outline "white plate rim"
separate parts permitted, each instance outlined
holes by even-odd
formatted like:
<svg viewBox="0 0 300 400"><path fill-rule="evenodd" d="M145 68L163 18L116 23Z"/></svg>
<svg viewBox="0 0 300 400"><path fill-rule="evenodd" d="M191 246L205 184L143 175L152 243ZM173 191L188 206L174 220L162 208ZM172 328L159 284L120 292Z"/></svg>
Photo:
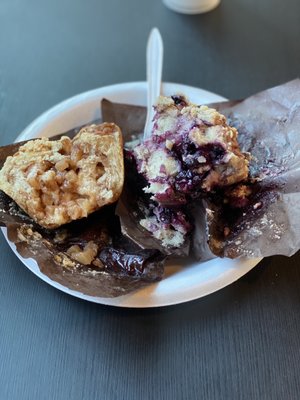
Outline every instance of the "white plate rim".
<svg viewBox="0 0 300 400"><path fill-rule="evenodd" d="M5 238L12 250L26 267L37 276L50 285L72 296L88 301L105 305L130 308L146 308L168 306L183 303L203 297L215 292L231 284L243 276L262 260L261 258L251 259L239 259L233 260L216 258L203 263L197 263L183 268L159 282L152 284L147 287L126 295L114 298L106 298L90 296L68 288L52 280L40 272L36 261L30 258L25 259L17 252L14 243L10 242L7 236L6 228L1 228ZM128 102L138 105L146 105L146 81L122 83L106 86L88 91L69 98L59 103L42 114L26 127L17 138L15 142L39 137L54 135L89 122L98 117L97 110L93 110L93 106L104 97L113 101ZM226 98L205 90L191 86L167 82L162 85L162 92L168 95L176 93L184 93L192 102L204 103L224 101ZM78 108L82 109L79 115L73 111ZM170 290L174 285L175 291Z"/></svg>

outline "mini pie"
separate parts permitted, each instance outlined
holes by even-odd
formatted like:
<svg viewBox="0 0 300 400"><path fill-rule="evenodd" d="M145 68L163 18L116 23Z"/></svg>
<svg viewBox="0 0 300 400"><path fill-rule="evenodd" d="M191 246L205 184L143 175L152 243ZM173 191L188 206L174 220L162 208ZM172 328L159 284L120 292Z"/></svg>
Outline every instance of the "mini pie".
<svg viewBox="0 0 300 400"><path fill-rule="evenodd" d="M121 131L117 125L110 123L104 123L99 125L92 125L82 128L72 141L68 136L63 136L58 140L52 141L47 138L43 138L30 141L20 147L16 154L7 158L0 172L0 188L18 204L35 222L46 228L56 228L71 221L85 217L105 205L115 202L119 197L123 188L124 178L123 144Z"/></svg>
<svg viewBox="0 0 300 400"><path fill-rule="evenodd" d="M244 181L248 176L248 159L240 150L237 138L238 133L236 129L228 125L225 117L214 109L204 106L198 106L191 103L182 96L165 97L161 96L155 106L155 112L152 134L151 138L143 142L133 149L133 153L137 166L138 172L144 176L147 182L144 192L149 194L152 201L156 204L140 224L167 247L179 247L184 244L186 238L192 227L183 207L195 199L203 197L218 188L226 187Z"/></svg>
<svg viewBox="0 0 300 400"><path fill-rule="evenodd" d="M244 180L248 175L248 161L244 154L240 151L237 139L237 130L227 124L226 118L215 110L206 106L198 106L190 103L182 96L165 97L161 96L155 107L156 111L154 122L152 137L135 148L134 155L137 162L138 171L145 176L149 184L145 189L145 193L150 193L156 202L169 206L187 203L189 199L211 191L215 188L228 186Z"/></svg>

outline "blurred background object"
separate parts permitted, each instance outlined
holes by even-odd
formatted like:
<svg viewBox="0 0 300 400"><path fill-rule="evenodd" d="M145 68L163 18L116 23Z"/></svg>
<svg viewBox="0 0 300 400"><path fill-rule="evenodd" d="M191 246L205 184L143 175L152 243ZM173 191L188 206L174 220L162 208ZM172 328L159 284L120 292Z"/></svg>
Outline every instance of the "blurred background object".
<svg viewBox="0 0 300 400"><path fill-rule="evenodd" d="M216 7L220 2L220 0L163 0L164 4L170 8L171 9L178 12L188 14L193 14L204 13L210 11Z"/></svg>

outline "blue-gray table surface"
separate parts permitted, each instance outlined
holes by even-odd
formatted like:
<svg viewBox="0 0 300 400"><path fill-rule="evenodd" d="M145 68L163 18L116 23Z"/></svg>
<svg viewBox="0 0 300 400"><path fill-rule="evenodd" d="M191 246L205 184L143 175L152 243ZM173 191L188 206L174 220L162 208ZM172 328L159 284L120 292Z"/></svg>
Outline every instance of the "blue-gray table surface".
<svg viewBox="0 0 300 400"><path fill-rule="evenodd" d="M0 400L47 399L51 400L174 399L258 399L300 399L300 313L300 253L290 258L279 256L267 258L239 281L210 296L177 306L140 310L116 308L89 303L69 296L51 287L35 276L18 260L2 236L0 240ZM200 87L233 99L239 98L298 77L300 70L300 0L222 0L221 5L211 13L193 16L177 14L166 8L160 0L26 0L2 0L0 6L0 145L9 144L36 117L55 104L71 96L90 89L121 82L145 80L145 46L150 29L157 25L163 37L165 48L164 80Z"/></svg>

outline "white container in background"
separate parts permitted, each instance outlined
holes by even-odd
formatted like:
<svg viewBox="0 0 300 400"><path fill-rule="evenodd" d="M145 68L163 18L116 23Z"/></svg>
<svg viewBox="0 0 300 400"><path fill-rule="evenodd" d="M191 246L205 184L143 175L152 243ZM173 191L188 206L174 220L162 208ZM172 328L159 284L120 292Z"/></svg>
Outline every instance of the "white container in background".
<svg viewBox="0 0 300 400"><path fill-rule="evenodd" d="M192 14L203 13L210 11L216 7L220 2L220 0L163 0L163 3L171 9L177 12L188 14Z"/></svg>

